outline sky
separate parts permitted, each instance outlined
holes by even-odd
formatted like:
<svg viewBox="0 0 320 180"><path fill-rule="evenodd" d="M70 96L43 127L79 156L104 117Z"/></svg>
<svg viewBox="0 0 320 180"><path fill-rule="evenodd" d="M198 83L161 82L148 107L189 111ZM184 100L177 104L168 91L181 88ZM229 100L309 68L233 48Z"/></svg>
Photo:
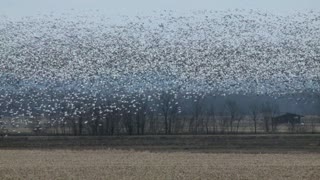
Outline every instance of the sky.
<svg viewBox="0 0 320 180"><path fill-rule="evenodd" d="M181 11L183 12L191 10L213 10L242 9L256 9L279 13L288 13L306 10L320 10L320 0L0 0L0 16L14 17L35 16L39 14L58 13L67 12L71 10L81 11L98 10L106 14L110 14L114 15L119 14L134 15L140 13L146 13L154 11L169 10Z"/></svg>

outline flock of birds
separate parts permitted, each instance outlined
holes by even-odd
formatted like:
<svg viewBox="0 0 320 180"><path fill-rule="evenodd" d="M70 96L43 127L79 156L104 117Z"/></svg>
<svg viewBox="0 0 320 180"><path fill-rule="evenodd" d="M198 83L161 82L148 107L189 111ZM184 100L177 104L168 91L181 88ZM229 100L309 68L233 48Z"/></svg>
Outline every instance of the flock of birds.
<svg viewBox="0 0 320 180"><path fill-rule="evenodd" d="M115 111L138 112L144 102L155 102L151 110L156 112L163 93L172 95L174 102L180 95L186 98L195 96L237 94L257 94L278 95L300 93L304 92L317 93L320 89L320 14L316 12L297 13L289 15L281 15L251 10L233 10L231 11L196 11L189 14L177 14L169 11L161 12L146 16L108 18L97 14L85 15L50 15L13 20L4 17L0 18L0 107L3 115L33 117L37 114L52 116L66 117L72 114L77 115L89 107L95 107L103 111L111 112Z"/></svg>

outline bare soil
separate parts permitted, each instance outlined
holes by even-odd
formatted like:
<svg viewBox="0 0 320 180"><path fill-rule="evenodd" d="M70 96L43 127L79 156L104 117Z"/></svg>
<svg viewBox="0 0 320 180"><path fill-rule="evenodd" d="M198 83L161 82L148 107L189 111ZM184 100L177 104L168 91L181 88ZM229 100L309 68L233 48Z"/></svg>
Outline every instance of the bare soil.
<svg viewBox="0 0 320 180"><path fill-rule="evenodd" d="M0 179L49 179L121 179L223 179L313 179L317 180L320 179L320 153L297 153L279 154L275 153L267 154L215 153L168 152L159 152L120 150L103 149L95 150L69 150L65 149L55 150L0 150Z"/></svg>

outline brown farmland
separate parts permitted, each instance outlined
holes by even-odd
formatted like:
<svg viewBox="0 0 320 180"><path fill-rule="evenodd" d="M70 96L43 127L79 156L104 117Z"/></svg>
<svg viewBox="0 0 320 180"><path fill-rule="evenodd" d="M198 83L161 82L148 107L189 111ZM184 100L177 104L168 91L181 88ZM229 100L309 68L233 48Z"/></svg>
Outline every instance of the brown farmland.
<svg viewBox="0 0 320 180"><path fill-rule="evenodd" d="M320 179L320 136L316 134L302 134L298 135L288 134L279 134L277 135L207 135L191 136L187 135L181 136L131 136L97 137L92 136L78 137L35 136L23 137L5 137L0 140L0 179Z"/></svg>
<svg viewBox="0 0 320 180"><path fill-rule="evenodd" d="M320 179L320 154L315 153L304 154L300 153L282 154L256 154L214 153L167 152L157 152L159 153L118 150L99 149L101 150L0 150L0 178L3 179Z"/></svg>

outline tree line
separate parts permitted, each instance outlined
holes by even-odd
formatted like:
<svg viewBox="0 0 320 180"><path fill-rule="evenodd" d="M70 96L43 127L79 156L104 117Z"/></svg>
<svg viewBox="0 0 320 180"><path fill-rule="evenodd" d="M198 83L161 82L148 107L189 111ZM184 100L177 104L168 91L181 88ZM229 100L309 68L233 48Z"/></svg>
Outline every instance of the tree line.
<svg viewBox="0 0 320 180"><path fill-rule="evenodd" d="M248 133L273 133L280 132L279 128L272 125L272 119L280 114L280 107L276 101L262 101L254 100L245 107L239 102L230 98L226 98L222 104L215 104L215 96L208 94L203 95L195 94L185 94L172 91L164 91L153 95L141 94L137 94L119 97L103 97L99 95L89 98L78 98L74 97L62 98L59 102L53 101L45 107L40 112L34 112L32 116L27 117L27 126L36 134L63 135L93 135L97 136L102 135L135 135L158 134L205 134ZM285 131L290 132L316 132L316 128L318 121L311 121L307 124L294 127L289 126ZM298 131L300 127L303 131Z"/></svg>

